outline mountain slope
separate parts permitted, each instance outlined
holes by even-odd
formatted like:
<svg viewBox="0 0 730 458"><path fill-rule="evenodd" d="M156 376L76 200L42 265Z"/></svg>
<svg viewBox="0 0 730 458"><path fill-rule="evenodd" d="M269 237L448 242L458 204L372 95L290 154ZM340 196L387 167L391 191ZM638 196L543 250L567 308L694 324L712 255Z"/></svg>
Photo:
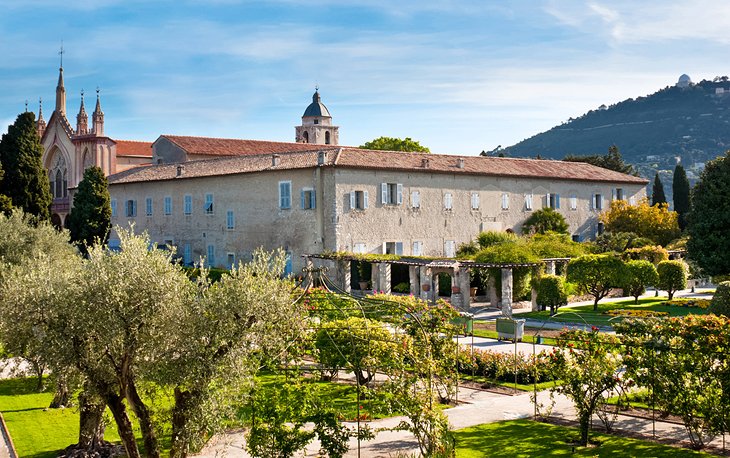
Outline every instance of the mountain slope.
<svg viewBox="0 0 730 458"><path fill-rule="evenodd" d="M626 161L638 164L656 159L646 156L660 156L664 158L681 156L683 163L705 162L730 148L730 84L726 76L680 88L676 86L667 87L649 96L626 100L608 107L601 107L505 149L509 156L537 156L560 159L569 154L604 154L612 144L617 145Z"/></svg>

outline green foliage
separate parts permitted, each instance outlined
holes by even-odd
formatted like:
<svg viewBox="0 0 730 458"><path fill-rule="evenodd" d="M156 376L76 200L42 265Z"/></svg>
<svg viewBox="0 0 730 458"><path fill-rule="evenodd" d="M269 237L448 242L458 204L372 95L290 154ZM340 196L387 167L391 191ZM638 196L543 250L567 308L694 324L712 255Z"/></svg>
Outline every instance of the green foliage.
<svg viewBox="0 0 730 458"><path fill-rule="evenodd" d="M391 137L382 136L371 141L367 142L360 146L360 148L374 150L394 151L413 152L430 153L429 148L422 146L419 142L408 137L404 139Z"/></svg>
<svg viewBox="0 0 730 458"><path fill-rule="evenodd" d="M551 208L547 207L533 212L522 225L522 230L523 234L543 234L549 231L560 233L568 233L568 225L563 216L557 211Z"/></svg>
<svg viewBox="0 0 730 458"><path fill-rule="evenodd" d="M540 258L558 258L577 257L586 254L587 246L578 242L574 242L568 234L552 232L547 232L543 234L535 234L526 241L531 251Z"/></svg>
<svg viewBox="0 0 730 458"><path fill-rule="evenodd" d="M543 310L549 306L551 315L555 313L560 306L567 305L568 300L563 277L554 275L543 275L535 280L535 287L537 294L536 303Z"/></svg>
<svg viewBox="0 0 730 458"><path fill-rule="evenodd" d="M686 263L679 261L663 261L657 264L658 282L656 286L662 290L666 290L668 294L668 299L672 300L674 293L679 290L685 289L687 286L688 269Z"/></svg>
<svg viewBox="0 0 730 458"><path fill-rule="evenodd" d="M595 239L594 243L598 252L602 253L611 252L621 253L628 249L641 248L648 245L654 245L654 242L645 237L641 237L634 233L630 232L604 232Z"/></svg>
<svg viewBox="0 0 730 458"><path fill-rule="evenodd" d="M407 282L401 282L403 283L399 283L392 288L393 292L404 294L408 294L410 291L410 284Z"/></svg>
<svg viewBox="0 0 730 458"><path fill-rule="evenodd" d="M499 244L507 242L516 242L520 239L516 234L512 233L497 231L486 231L480 233L477 237L478 244L482 249L490 247Z"/></svg>
<svg viewBox="0 0 730 458"><path fill-rule="evenodd" d="M664 246L681 235L677 221L677 213L669 211L666 204L651 207L645 199L635 205L630 205L626 200L614 200L610 205L609 209L599 215L599 220L604 223L606 232L629 232L650 239L656 244Z"/></svg>
<svg viewBox="0 0 730 458"><path fill-rule="evenodd" d="M77 191L74 195L73 206L69 215L69 229L72 241L78 243L82 249L95 243L105 243L111 226L111 205L107 179L102 169L96 166L85 169L82 181L79 183Z"/></svg>
<svg viewBox="0 0 730 458"><path fill-rule="evenodd" d="M723 315L730 318L730 282L726 281L719 284L713 296L710 304L709 311L717 315Z"/></svg>
<svg viewBox="0 0 730 458"><path fill-rule="evenodd" d="M612 288L620 286L623 269L623 262L619 259L611 255L585 255L580 257L572 259L567 266L567 281L577 284L585 291L594 296L594 310L598 310L598 302L608 294Z"/></svg>
<svg viewBox="0 0 730 458"><path fill-rule="evenodd" d="M568 155L562 160L572 162L585 162L600 167L626 174L636 174L636 172L632 165L625 162L617 146L613 144L608 150L607 154L602 156L600 155L580 156L576 155Z"/></svg>
<svg viewBox="0 0 730 458"><path fill-rule="evenodd" d="M691 209L690 192L690 185L684 168L681 164L677 164L674 171L673 178L673 199L674 209L678 215L678 223L681 230L684 230L686 226L686 216Z"/></svg>
<svg viewBox="0 0 730 458"><path fill-rule="evenodd" d="M3 135L0 141L0 159L5 174L0 184L0 193L8 197L12 202L13 207L19 208L41 220L48 220L50 216L51 197L48 178L41 161L43 150L37 131L35 123L35 116L33 112L20 113L13 125L9 126L7 133Z"/></svg>
<svg viewBox="0 0 730 458"><path fill-rule="evenodd" d="M655 265L656 265L660 262L668 260L669 256L667 250L660 246L645 245L645 246L638 248L629 248L622 253L622 259L627 260L645 260L650 262Z"/></svg>
<svg viewBox="0 0 730 458"><path fill-rule="evenodd" d="M667 204L667 201L664 189L659 173L656 172L652 187L652 198L651 202L652 206Z"/></svg>
<svg viewBox="0 0 730 458"><path fill-rule="evenodd" d="M539 257L533 253L529 247L522 239L516 238L516 241L500 243L488 246L477 253L474 259L479 263L514 263L518 264L527 263L536 263L540 261ZM512 270L513 276L513 289L515 298L521 297L528 293L529 287L529 280L531 271L531 267L517 267ZM488 268L487 275L495 280L495 286L499 295L501 295L501 268Z"/></svg>
<svg viewBox="0 0 730 458"><path fill-rule="evenodd" d="M610 392L616 388L620 380L615 374L622 365L622 357L616 336L599 332L596 327L591 331L573 330L560 332L557 349L551 353L553 375L564 383L555 387L551 391L565 395L572 401L577 412L581 432L580 445L587 446L591 416L605 404Z"/></svg>
<svg viewBox="0 0 730 458"><path fill-rule="evenodd" d="M463 243L458 246L456 253L456 259L471 259L479 251L480 247L477 241L473 239L473 241Z"/></svg>
<svg viewBox="0 0 730 458"><path fill-rule="evenodd" d="M708 440L727 427L725 410L730 400L730 376L727 349L730 332L730 322L727 318L714 315L689 315L682 318L635 320L628 320L616 326L616 330L623 335L626 344L631 347L631 351L625 353L626 376L631 378L640 386L651 388L656 407L681 417L693 448L702 448Z"/></svg>
<svg viewBox="0 0 730 458"><path fill-rule="evenodd" d="M645 285L656 285L658 281L658 276L657 271L653 263L645 260L630 260L625 264L623 276L623 285L624 290L634 297L637 304L639 296L645 292Z"/></svg>
<svg viewBox="0 0 730 458"><path fill-rule="evenodd" d="M547 354L541 352L536 357L520 352L516 355L488 350L474 349L474 352L461 352L458 362L458 369L461 374L482 377L493 382L516 383L524 385L554 380L549 367Z"/></svg>
<svg viewBox="0 0 730 458"><path fill-rule="evenodd" d="M695 186L692 193L692 208L688 218L688 231L690 238L687 244L688 257L696 261L705 273L712 276L726 274L730 274L730 238L727 234L730 227L730 150L725 155L707 163L705 169L700 176L700 180Z"/></svg>

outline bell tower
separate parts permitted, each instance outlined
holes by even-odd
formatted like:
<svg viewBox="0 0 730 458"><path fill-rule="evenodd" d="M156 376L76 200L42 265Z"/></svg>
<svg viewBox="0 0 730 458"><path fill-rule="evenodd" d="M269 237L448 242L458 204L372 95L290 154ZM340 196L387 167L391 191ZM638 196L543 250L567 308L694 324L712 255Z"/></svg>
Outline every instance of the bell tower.
<svg viewBox="0 0 730 458"><path fill-rule="evenodd" d="M317 86L312 98L312 102L306 109L302 117L302 124L295 127L295 141L299 143L310 143L320 145L339 145L339 127L332 125L332 117L328 109L321 101L321 97Z"/></svg>

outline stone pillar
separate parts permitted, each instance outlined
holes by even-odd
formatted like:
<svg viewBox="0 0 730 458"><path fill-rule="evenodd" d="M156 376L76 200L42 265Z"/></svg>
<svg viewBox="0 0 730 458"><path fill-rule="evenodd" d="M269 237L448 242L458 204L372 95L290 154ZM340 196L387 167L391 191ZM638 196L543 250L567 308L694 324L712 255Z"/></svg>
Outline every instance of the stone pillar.
<svg viewBox="0 0 730 458"><path fill-rule="evenodd" d="M371 263L371 286L374 293L380 290L380 270L381 264L377 263Z"/></svg>
<svg viewBox="0 0 730 458"><path fill-rule="evenodd" d="M420 297L422 300L429 301L432 296L432 288L431 269L425 266L419 267L420 273L419 277L421 285L420 286ZM428 287L428 291L424 290L424 287Z"/></svg>
<svg viewBox="0 0 730 458"><path fill-rule="evenodd" d="M413 296L418 297L420 296L420 280L419 271L420 269L416 266L409 266L409 274L410 292Z"/></svg>
<svg viewBox="0 0 730 458"><path fill-rule="evenodd" d="M386 294L391 294L391 264L385 263L381 263L379 271L380 276L378 292L382 292Z"/></svg>
<svg viewBox="0 0 730 458"><path fill-rule="evenodd" d="M468 310L470 307L470 270L465 267L461 267L460 270L461 278L459 282L462 294L463 300L462 305L465 310Z"/></svg>
<svg viewBox="0 0 730 458"><path fill-rule="evenodd" d="M337 274L338 284L341 289L347 293L351 293L351 261L339 260L337 262Z"/></svg>
<svg viewBox="0 0 730 458"><path fill-rule="evenodd" d="M500 306L498 293L496 289L496 283L494 278L490 275L488 279L488 292L490 307L498 308Z"/></svg>
<svg viewBox="0 0 730 458"><path fill-rule="evenodd" d="M534 311L538 311L537 296L537 291L534 285L534 281L532 283L531 292L531 310ZM534 280L538 277L539 273L539 269L536 267L532 269L532 276L533 280Z"/></svg>
<svg viewBox="0 0 730 458"><path fill-rule="evenodd" d="M513 285L512 280L513 280L511 268L501 268L502 290L502 296L501 307L503 316L512 317L512 303Z"/></svg>
<svg viewBox="0 0 730 458"><path fill-rule="evenodd" d="M556 262L554 261L547 261L546 264L546 268L547 274L554 275L555 275L556 269Z"/></svg>
<svg viewBox="0 0 730 458"><path fill-rule="evenodd" d="M305 256L305 264L304 275L305 277L303 282L302 287L306 289L308 287L313 285L313 274L312 270L314 269L314 265L312 260L310 256Z"/></svg>

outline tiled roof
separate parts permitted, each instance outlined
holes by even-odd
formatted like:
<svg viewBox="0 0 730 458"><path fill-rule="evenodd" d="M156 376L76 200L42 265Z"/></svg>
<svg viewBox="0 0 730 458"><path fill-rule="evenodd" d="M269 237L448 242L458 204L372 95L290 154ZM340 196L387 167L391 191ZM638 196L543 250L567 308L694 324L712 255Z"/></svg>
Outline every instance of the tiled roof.
<svg viewBox="0 0 730 458"><path fill-rule="evenodd" d="M117 156L137 156L152 157L152 142L121 140L114 140L116 144L116 152Z"/></svg>
<svg viewBox="0 0 730 458"><path fill-rule="evenodd" d="M300 151L307 151L313 148L313 144L278 142L256 140L230 139L166 135L162 135L164 137L184 150L189 154L198 155L223 156L235 156L265 154Z"/></svg>
<svg viewBox="0 0 730 458"><path fill-rule="evenodd" d="M649 183L645 179L597 167L586 163L544 160L471 156L461 156L366 150L356 148L306 144L293 144L308 147L309 151L275 151L280 157L279 166L272 166L272 154L241 153L248 155L187 162L180 164L167 164L136 168L108 177L111 184L237 174L273 170L309 168L317 166L318 151L327 151L327 156L323 165L346 168L389 170L409 172L422 171L433 173L443 173L570 180L640 184ZM184 170L181 176L177 177L177 166L181 164ZM258 143L278 143L270 142L253 142Z"/></svg>

